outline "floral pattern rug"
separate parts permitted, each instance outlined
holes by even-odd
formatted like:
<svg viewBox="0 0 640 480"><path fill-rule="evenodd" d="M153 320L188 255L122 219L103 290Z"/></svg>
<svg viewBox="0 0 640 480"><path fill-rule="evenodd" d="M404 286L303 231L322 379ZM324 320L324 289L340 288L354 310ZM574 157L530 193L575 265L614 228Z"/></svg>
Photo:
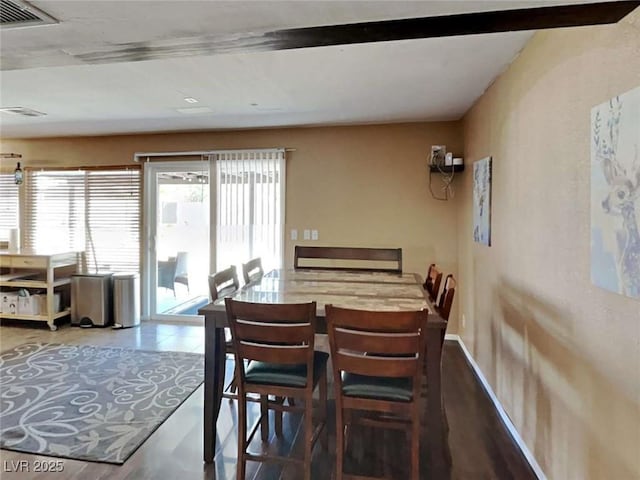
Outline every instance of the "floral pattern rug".
<svg viewBox="0 0 640 480"><path fill-rule="evenodd" d="M79 345L28 343L0 354L0 448L30 453L92 461L121 464L191 395L204 380L204 363L202 355L190 353L145 351L119 348Z"/></svg>

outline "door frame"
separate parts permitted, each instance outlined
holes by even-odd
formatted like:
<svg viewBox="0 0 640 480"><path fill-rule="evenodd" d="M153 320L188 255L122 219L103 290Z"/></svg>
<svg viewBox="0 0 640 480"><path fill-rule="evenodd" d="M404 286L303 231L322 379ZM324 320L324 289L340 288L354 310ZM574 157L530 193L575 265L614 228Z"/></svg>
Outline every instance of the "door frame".
<svg viewBox="0 0 640 480"><path fill-rule="evenodd" d="M195 160L176 161L174 160L145 162L143 170L144 185L143 206L143 245L141 285L142 301L142 320L148 320L179 321L177 322L201 323L204 317L197 315L186 315L164 314L156 312L157 302L157 255L156 246L158 213L157 208L158 193L157 174L163 172L172 172L184 170L207 170L209 174L209 220L210 224L209 233L209 241L211 245L211 235L215 234L215 224L211 225L212 217L212 207L211 196L213 192L214 182L211 173L211 165L208 158L201 154L201 159ZM212 252L210 248L209 256L211 260Z"/></svg>

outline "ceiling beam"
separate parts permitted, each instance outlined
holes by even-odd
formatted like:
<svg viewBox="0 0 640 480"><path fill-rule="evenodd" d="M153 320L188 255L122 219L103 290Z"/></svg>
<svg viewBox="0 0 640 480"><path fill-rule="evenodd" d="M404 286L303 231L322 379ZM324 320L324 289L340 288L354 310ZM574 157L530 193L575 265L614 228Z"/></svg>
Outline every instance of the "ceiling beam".
<svg viewBox="0 0 640 480"><path fill-rule="evenodd" d="M606 2L519 9L393 20L291 29L267 33L266 37L272 39L274 49L287 49L375 42L494 33L583 26L616 23L640 5L640 1L616 1Z"/></svg>
<svg viewBox="0 0 640 480"><path fill-rule="evenodd" d="M236 34L229 36L209 36L175 39L171 41L126 43L103 50L78 53L73 55L84 63L110 63L128 61L139 61L173 57L181 55L210 55L226 53L239 53L282 50L353 44L495 33L596 25L616 23L640 5L640 0L565 5L427 17L287 29L258 33Z"/></svg>

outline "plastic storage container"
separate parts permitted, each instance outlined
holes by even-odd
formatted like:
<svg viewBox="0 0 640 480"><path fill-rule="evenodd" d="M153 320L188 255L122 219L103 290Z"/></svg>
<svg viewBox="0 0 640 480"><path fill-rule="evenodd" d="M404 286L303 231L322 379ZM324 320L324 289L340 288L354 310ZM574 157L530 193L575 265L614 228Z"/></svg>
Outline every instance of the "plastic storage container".
<svg viewBox="0 0 640 480"><path fill-rule="evenodd" d="M113 283L114 295L113 299L114 311L114 324L113 328L121 328L134 327L140 325L140 296L139 275L136 273L121 273L113 275Z"/></svg>
<svg viewBox="0 0 640 480"><path fill-rule="evenodd" d="M88 273L84 274L75 274L71 276L71 324L85 327L96 326L105 327L112 325L112 290L111 286L112 280L112 273L101 273L93 274Z"/></svg>

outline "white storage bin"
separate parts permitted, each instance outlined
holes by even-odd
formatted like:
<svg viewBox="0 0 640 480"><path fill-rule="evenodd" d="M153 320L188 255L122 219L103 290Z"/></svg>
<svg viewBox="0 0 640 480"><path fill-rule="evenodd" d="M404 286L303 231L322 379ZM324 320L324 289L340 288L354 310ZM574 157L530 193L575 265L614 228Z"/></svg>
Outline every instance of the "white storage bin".
<svg viewBox="0 0 640 480"><path fill-rule="evenodd" d="M39 300L37 294L32 296L19 296L18 299L17 313L21 315L39 315L40 311L40 307Z"/></svg>
<svg viewBox="0 0 640 480"><path fill-rule="evenodd" d="M35 295L32 297L37 297L39 305L39 311L41 315L48 315L47 300L47 295L42 295ZM60 293L54 293L53 299L54 301L54 313L57 313L61 311L61 297Z"/></svg>

